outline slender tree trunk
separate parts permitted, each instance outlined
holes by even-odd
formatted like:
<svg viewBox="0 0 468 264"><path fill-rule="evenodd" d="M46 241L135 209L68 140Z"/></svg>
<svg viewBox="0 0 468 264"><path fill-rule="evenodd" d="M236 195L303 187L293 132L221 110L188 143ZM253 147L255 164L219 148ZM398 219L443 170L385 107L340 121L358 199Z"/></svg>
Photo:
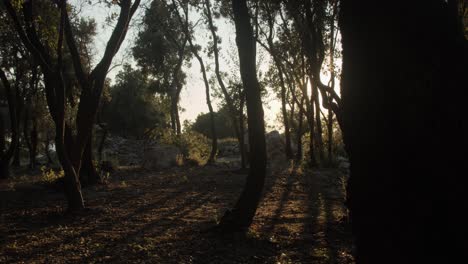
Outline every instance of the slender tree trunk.
<svg viewBox="0 0 468 264"><path fill-rule="evenodd" d="M243 139L240 131L241 127L239 127L236 115L236 110L232 98L229 94L222 78L220 70L219 59L218 37L216 33L216 29L212 18L211 9L211 5L210 0L205 0L205 4L206 16L208 21L208 25L212 35L213 39L213 50L215 62L215 72L217 80L223 94L226 103L233 128L237 139L238 139L239 149L241 153L241 164L242 168L245 168L245 153L243 153Z"/></svg>
<svg viewBox="0 0 468 264"><path fill-rule="evenodd" d="M302 98L301 101L299 109L299 121L297 133L297 150L296 159L297 161L301 161L302 160L303 152L302 144L303 128L303 122L304 112L303 110L304 98Z"/></svg>
<svg viewBox="0 0 468 264"><path fill-rule="evenodd" d="M6 145L6 139L5 141L6 135L5 123L3 117L3 116L0 112L0 156L3 156L4 154L5 149ZM8 177L10 176L8 163L5 163L0 160L0 179L10 178Z"/></svg>
<svg viewBox="0 0 468 264"><path fill-rule="evenodd" d="M200 66L205 87L206 102L209 109L210 115L211 128L212 140L212 146L210 154L207 163L210 164L215 162L216 156L218 149L218 142L215 124L215 117L214 112L211 101L210 90L210 85L207 77L205 65L202 58L199 54L193 42L191 33L189 28L188 17L188 6L182 6L184 13L185 17L185 21L183 20L181 14L180 16L178 9L176 12L177 17L179 21L184 28L185 33L192 52L198 61ZM172 1L175 6L177 6L176 1Z"/></svg>
<svg viewBox="0 0 468 264"><path fill-rule="evenodd" d="M37 121L35 120L33 120L33 124L32 129L30 135L31 141L30 160L30 169L35 169L36 163L36 159L38 140Z"/></svg>
<svg viewBox="0 0 468 264"><path fill-rule="evenodd" d="M11 164L13 167L17 168L21 166L20 155L21 142L22 141L18 140L18 143L16 148L15 149L13 157Z"/></svg>
<svg viewBox="0 0 468 264"><path fill-rule="evenodd" d="M468 180L466 176L467 123L466 108L466 82L467 42L457 22L457 1L405 1L403 10L401 1L388 2L383 9L373 1L341 1L340 17L343 53L342 84L343 126L344 138L351 164L351 174L348 190L348 201L350 208L352 228L356 241L356 250L357 263L457 263L468 258L467 239L468 228L465 215L468 210L466 191Z"/></svg>
<svg viewBox="0 0 468 264"><path fill-rule="evenodd" d="M23 127L23 140L26 144L26 148L27 147L30 160L30 164L29 165L30 169L32 169L31 164L31 159L32 147L30 138L29 123L30 116L29 115L30 111L29 110L27 106L24 112Z"/></svg>
<svg viewBox="0 0 468 264"><path fill-rule="evenodd" d="M323 132L321 120L320 115L321 110L320 109L318 90L314 85L313 88L313 95L315 107L316 129L317 141L317 147L319 151L319 156L321 165L325 160L324 150L323 137Z"/></svg>
<svg viewBox="0 0 468 264"><path fill-rule="evenodd" d="M212 139L211 137L212 143L212 145L210 155L207 162L209 164L211 164L215 162L216 156L218 149L218 142L216 129L215 124L215 116L211 101L210 88L208 79L206 73L206 71L203 60L200 55L196 52L191 39L189 40L190 46L191 46L195 56L199 62L205 86L205 90L206 102L209 110L210 116L210 124Z"/></svg>
<svg viewBox="0 0 468 264"><path fill-rule="evenodd" d="M225 214L221 220L220 227L225 231L231 232L235 231L246 232L252 221L259 203L264 184L266 169L266 150L265 137L264 116L260 91L260 86L256 74L256 43L254 37L247 5L245 0L233 0L232 3L236 32L236 40L238 48L241 76L246 94L247 109L249 130L250 160L250 170L242 193L233 210Z"/></svg>

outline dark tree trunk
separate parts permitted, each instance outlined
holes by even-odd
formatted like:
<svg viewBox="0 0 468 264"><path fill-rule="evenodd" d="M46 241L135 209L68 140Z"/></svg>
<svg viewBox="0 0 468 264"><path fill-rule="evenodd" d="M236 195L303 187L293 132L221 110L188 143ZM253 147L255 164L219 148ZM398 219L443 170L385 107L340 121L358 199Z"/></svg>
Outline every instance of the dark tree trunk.
<svg viewBox="0 0 468 264"><path fill-rule="evenodd" d="M229 112L230 120L239 144L239 149L241 153L241 167L245 169L245 154L243 151L244 146L243 145L243 135L241 135L242 131L239 130L243 129L238 125L238 119L236 115L236 111L232 97L229 94L221 75L219 61L219 54L218 43L219 39L216 33L216 29L212 18L211 9L211 5L210 0L205 0L205 4L206 16L208 21L208 25L213 39L213 51L215 62L215 72L217 80L222 92ZM242 118L240 115L239 117L241 120ZM241 116L243 113L241 111ZM243 126L243 124L240 125Z"/></svg>
<svg viewBox="0 0 468 264"><path fill-rule="evenodd" d="M37 123L34 119L33 122L33 126L30 135L31 142L30 157L30 169L35 169L36 163L36 156L37 152L38 138Z"/></svg>
<svg viewBox="0 0 468 264"><path fill-rule="evenodd" d="M330 107L328 110L327 130L328 134L328 143L327 147L328 157L328 162L330 166L332 165L333 161L333 112Z"/></svg>
<svg viewBox="0 0 468 264"><path fill-rule="evenodd" d="M18 137L19 137L17 121L17 107L15 97L13 93L11 88L10 83L2 69L0 69L0 79L3 85L5 91L5 95L7 99L8 105L10 123L11 135L11 142L7 150L0 153L0 178L6 179L11 175L9 170L11 159L18 144ZM1 129L3 134L3 138L5 138L4 122L2 122L3 129Z"/></svg>
<svg viewBox="0 0 468 264"><path fill-rule="evenodd" d="M260 86L256 74L256 43L254 37L247 5L245 0L233 0L232 3L236 32L236 40L238 48L241 76L246 94L247 112L248 117L250 154L250 168L244 189L240 197L232 211L226 213L221 220L220 226L224 231L231 232L239 231L244 233L248 228L252 221L259 203L264 184L266 169L266 150L265 137L264 116L260 91Z"/></svg>
<svg viewBox="0 0 468 264"><path fill-rule="evenodd" d="M456 7L451 9L458 1L400 1L386 2L385 9L371 1L349 1L342 0L340 15L343 55L342 83L343 125L344 138L351 164L351 176L348 188L348 200L357 248L357 263L458 263L468 257L466 214L468 207L466 196L467 179L466 174L467 123L465 95L466 81L467 43L456 21L458 16Z"/></svg>
<svg viewBox="0 0 468 264"><path fill-rule="evenodd" d="M15 149L13 157L11 164L13 167L17 168L21 166L20 155L21 142L18 138L18 143L16 148Z"/></svg>
<svg viewBox="0 0 468 264"><path fill-rule="evenodd" d="M86 186L98 184L101 180L95 166L93 158L93 139L93 135L91 134L90 138L89 138L83 154L82 163L82 165L80 171L80 180L83 186Z"/></svg>
<svg viewBox="0 0 468 264"><path fill-rule="evenodd" d="M0 116L0 155L3 156L4 154L5 149L6 145L6 139L5 141L6 135L6 131L4 123L3 115L1 113ZM8 163L5 163L0 160L0 179L5 179L10 177L8 176L10 176Z"/></svg>
<svg viewBox="0 0 468 264"><path fill-rule="evenodd" d="M108 131L107 127L103 124L99 122L98 124L100 127L102 131L102 136L100 140L100 142L98 147L98 151L99 165L102 161L103 157L103 150L105 145L105 141L107 137L108 133Z"/></svg>
<svg viewBox="0 0 468 264"><path fill-rule="evenodd" d="M299 121L297 133L297 150L296 159L297 161L301 161L302 160L303 152L302 144L303 128L304 110L303 112L304 97L301 101L299 109Z"/></svg>

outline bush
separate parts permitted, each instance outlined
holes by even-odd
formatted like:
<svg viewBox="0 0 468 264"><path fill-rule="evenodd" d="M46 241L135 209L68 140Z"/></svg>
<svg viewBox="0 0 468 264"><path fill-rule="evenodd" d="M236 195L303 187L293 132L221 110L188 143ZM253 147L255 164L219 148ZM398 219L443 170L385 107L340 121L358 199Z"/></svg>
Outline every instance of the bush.
<svg viewBox="0 0 468 264"><path fill-rule="evenodd" d="M161 134L159 139L161 143L165 144L174 145L180 148L183 155L183 159L192 165L196 164L200 165L205 163L209 156L211 149L211 140L199 133L194 131L189 130L178 136L174 134L172 130L168 129Z"/></svg>

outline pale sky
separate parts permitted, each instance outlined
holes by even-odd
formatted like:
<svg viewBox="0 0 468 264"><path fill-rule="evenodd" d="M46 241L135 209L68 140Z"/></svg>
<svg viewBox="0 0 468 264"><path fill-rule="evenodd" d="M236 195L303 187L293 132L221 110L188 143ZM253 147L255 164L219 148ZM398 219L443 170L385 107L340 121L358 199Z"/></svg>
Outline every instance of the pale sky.
<svg viewBox="0 0 468 264"><path fill-rule="evenodd" d="M194 57L191 62L191 67L184 66L187 76L187 83L181 92L180 105L184 110L181 114L181 122L188 120L194 121L198 114L208 112L208 108L206 104L205 89L198 62ZM112 31L114 25L105 25L105 18L113 11L118 13L118 8L109 8L101 4L90 5L86 0L71 0L70 2L79 9L82 17L91 17L96 20L98 33L95 39L95 60L99 60L101 57L108 39ZM232 55L237 56L237 48L235 42L235 30L234 25L225 19L215 19L214 22L218 28L218 35L222 40L220 47L220 65L221 71L230 72L233 66ZM134 16L129 31L121 48L113 61L115 66L108 75L112 80L121 69L120 65L124 63L129 63L134 64L131 54L131 48L138 32L138 21L141 20L144 14L144 5L150 3L149 0L143 0L137 12ZM270 94L268 98L264 98L263 101L267 131L276 129L282 130L281 124L276 122L278 113L280 113L280 102L274 95ZM195 42L205 48L211 34L204 23L202 23L197 26L195 37ZM260 71L266 72L270 58L267 52L258 47L257 54L257 59L262 61ZM208 78L214 75L214 58L209 58L205 53L203 57L206 68L209 69ZM190 19L198 19L198 15L194 11L190 12ZM217 109L218 100L214 99L214 108Z"/></svg>

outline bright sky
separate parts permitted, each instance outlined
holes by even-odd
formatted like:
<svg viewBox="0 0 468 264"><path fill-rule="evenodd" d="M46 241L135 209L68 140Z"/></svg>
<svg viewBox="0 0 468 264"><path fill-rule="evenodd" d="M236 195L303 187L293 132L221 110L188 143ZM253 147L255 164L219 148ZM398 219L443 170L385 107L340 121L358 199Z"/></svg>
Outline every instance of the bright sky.
<svg viewBox="0 0 468 264"><path fill-rule="evenodd" d="M208 108L206 104L205 89L199 65L195 58L192 58L190 69L186 64L184 67L187 74L187 83L181 93L180 106L185 110L181 112L181 121L188 120L193 121L199 114L208 112ZM103 5L96 4L90 5L86 0L70 0L70 3L79 9L82 17L90 17L96 19L98 33L95 39L95 61L99 60L103 54L105 46L111 34L114 25L106 25L105 18L112 12L118 12L118 8L109 8ZM233 66L232 57L237 55L237 48L235 42L235 30L234 25L225 19L213 21L218 28L218 35L222 40L220 47L220 65L221 71L230 72ZM132 21L131 26L124 42L118 53L114 59L114 67L107 77L114 79L115 76L121 69L120 65L124 63L131 63L135 65L131 55L131 48L138 32L138 22L142 19L144 12L144 5L149 5L149 0L143 0L139 8ZM277 115L280 111L280 102L270 95L269 98L265 98L263 103L264 107L267 130L278 129L282 129L275 120L277 119ZM210 33L207 29L205 24L200 23L196 29L195 42L205 48L209 39ZM259 48L258 53L258 59L262 60L260 71L265 71L269 60L267 53ZM208 78L214 75L214 58L209 58L206 54L203 57L206 68L209 69ZM193 10L190 14L190 19L198 19L199 17ZM214 108L217 109L218 100L214 99ZM216 89L220 89L217 87L211 87Z"/></svg>

